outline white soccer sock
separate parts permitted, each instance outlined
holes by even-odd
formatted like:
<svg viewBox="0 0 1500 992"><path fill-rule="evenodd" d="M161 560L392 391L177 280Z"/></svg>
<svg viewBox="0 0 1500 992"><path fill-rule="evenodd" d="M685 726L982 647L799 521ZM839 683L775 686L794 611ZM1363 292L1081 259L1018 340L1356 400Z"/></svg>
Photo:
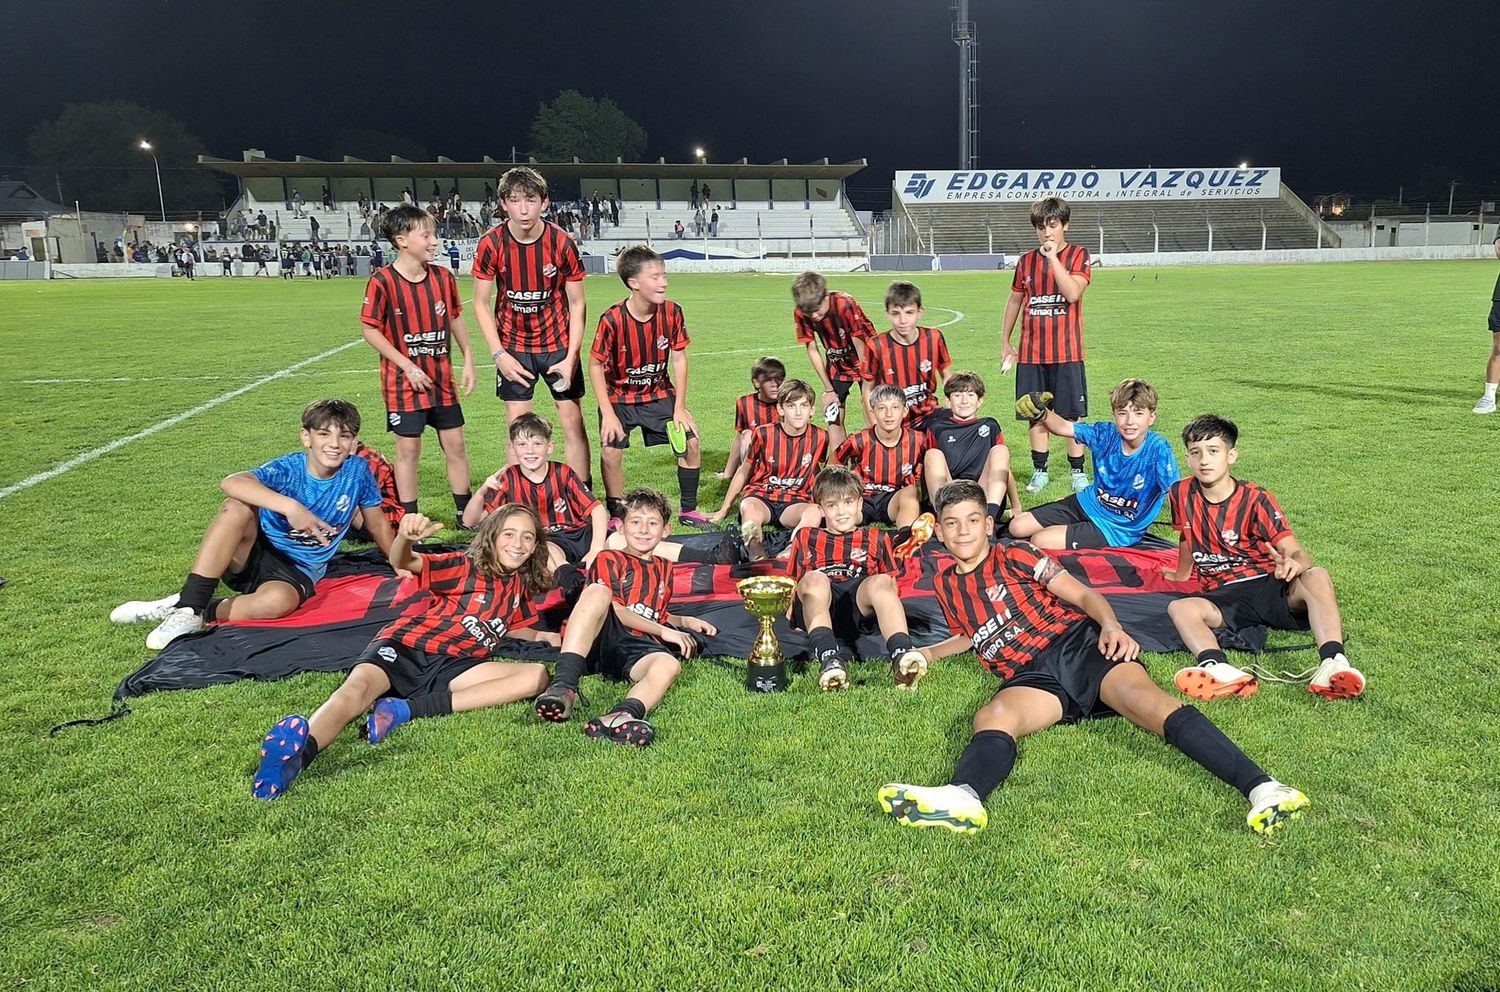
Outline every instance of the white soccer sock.
<svg viewBox="0 0 1500 992"><path fill-rule="evenodd" d="M1483 396L1483 399L1488 400L1494 400L1496 397L1497 383L1490 382L1492 383L1486 383Z"/></svg>
<svg viewBox="0 0 1500 992"><path fill-rule="evenodd" d="M1284 786L1273 778L1252 788L1249 794L1248 799L1252 807L1259 805L1262 799L1271 792L1278 789L1284 788Z"/></svg>

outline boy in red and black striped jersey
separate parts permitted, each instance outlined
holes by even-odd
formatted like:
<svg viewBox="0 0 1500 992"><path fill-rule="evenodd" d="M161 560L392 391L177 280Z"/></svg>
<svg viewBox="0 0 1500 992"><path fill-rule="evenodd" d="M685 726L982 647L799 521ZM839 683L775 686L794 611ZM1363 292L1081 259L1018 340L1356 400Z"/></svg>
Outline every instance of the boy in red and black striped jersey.
<svg viewBox="0 0 1500 992"><path fill-rule="evenodd" d="M617 681L634 683L626 697L604 716L589 721L584 729L588 736L636 746L650 745L656 731L645 717L660 701L680 671L682 659L694 657L700 645L693 635L716 636L717 628L703 620L669 613L673 564L654 553L670 529L670 505L661 493L644 488L633 491L622 500L624 549L602 552L589 571L588 585L582 589L568 619L554 679L535 702L537 716L551 722L567 722L577 699L580 679L584 674L600 674Z"/></svg>
<svg viewBox="0 0 1500 992"><path fill-rule="evenodd" d="M859 478L847 469L832 465L819 473L812 493L821 510L823 525L802 527L794 534L787 561L787 574L797 582L791 617L793 626L806 630L819 669L819 688L827 692L844 688L848 683L847 665L854 655L851 647L870 626L872 618L886 642L893 674L899 685L914 686L926 671L925 657L914 648L895 578L897 570L890 534L877 528L859 526L863 490Z"/></svg>
<svg viewBox="0 0 1500 992"><path fill-rule="evenodd" d="M501 662L500 657L544 659L555 657L555 648L529 626L537 619L531 603L551 585L546 566L545 543L532 510L513 504L496 511L479 526L466 552L418 554L413 546L443 528L420 514L406 514L389 552L390 563L400 576L411 577L433 598L385 626L358 657L344 683L308 719L297 714L283 718L264 736L251 794L260 799L278 799L318 753L330 746L342 729L369 710L366 726L368 742L376 745L406 721L534 698L548 684L545 664Z"/></svg>
<svg viewBox="0 0 1500 992"><path fill-rule="evenodd" d="M874 426L849 436L834 454L834 461L855 471L863 486L862 519L865 524L893 523L898 527L909 527L921 513L918 485L928 444L926 434L906 427L907 407L902 391L891 384L875 386L870 395L871 416Z"/></svg>
<svg viewBox="0 0 1500 992"><path fill-rule="evenodd" d="M432 217L414 206L398 206L386 215L382 232L398 253L392 264L370 275L360 316L364 338L381 356L380 375L387 412L387 429L396 435L395 485L404 511L418 511L418 466L423 432L428 425L437 431L456 510L461 515L469 502L471 490L470 467L462 429L464 421L450 355L450 336L458 345L464 361L460 382L464 396L473 393L475 376L456 280L450 272L431 264L438 240Z"/></svg>
<svg viewBox="0 0 1500 992"><path fill-rule="evenodd" d="M685 440L676 458L680 497L679 522L703 527L709 521L697 508L701 456L695 422L686 405L688 378L686 347L691 343L680 306L665 297L668 283L664 261L647 245L636 245L622 250L617 257L617 272L631 294L601 315L589 362L589 376L599 402L601 465L609 514L618 519L624 488L623 456L633 430L639 427L645 447L666 444L673 424Z"/></svg>
<svg viewBox="0 0 1500 992"><path fill-rule="evenodd" d="M998 526L1007 501L1013 517L1021 511L1016 481L1011 470L1011 461L1000 424L992 418L977 416L987 389L981 376L971 371L957 371L950 376L943 389L950 406L938 408L926 423L929 448L924 460L925 487L932 496L950 481L965 479L979 482L986 493L990 518L998 536Z"/></svg>
<svg viewBox="0 0 1500 992"><path fill-rule="evenodd" d="M607 534L607 516L604 507L568 466L549 459L553 449L551 424L532 412L518 416L509 427L511 463L502 467L482 484L464 517L465 525L474 526L497 508L514 502L534 510L546 537L549 566L554 570L566 562L588 567L604 547Z"/></svg>
<svg viewBox="0 0 1500 992"><path fill-rule="evenodd" d="M738 507L743 537L754 559L765 558L760 531L766 525L777 525L792 529L802 524L815 525L819 519L819 509L810 501L814 476L829 452L829 432L811 423L813 389L802 380L789 380L782 385L778 398L780 421L753 429L747 456L731 481L720 510L708 518L714 525L723 522L738 495L745 494Z"/></svg>
<svg viewBox="0 0 1500 992"><path fill-rule="evenodd" d="M819 405L825 416L832 446L837 447L845 437L845 405L852 386L859 384L863 393L868 375L865 356L869 341L875 337L874 327L856 300L850 294L828 290L825 279L818 273L809 271L798 276L793 282L792 293L795 302L794 319L797 341L805 346L813 369L824 390Z"/></svg>
<svg viewBox="0 0 1500 992"><path fill-rule="evenodd" d="M1255 484L1235 479L1229 469L1238 460L1236 424L1212 413L1194 418L1182 430L1191 476L1174 484L1169 496L1173 525L1181 534L1178 566L1166 576L1184 582L1196 567L1204 595L1172 601L1168 611L1185 646L1197 657L1198 665L1180 670L1174 680L1179 690L1192 698L1249 697L1259 689L1254 676L1229 664L1213 632L1260 625L1276 629L1313 631L1321 660L1309 684L1309 692L1331 699L1356 697L1362 693L1366 679L1345 657L1340 613L1328 570L1315 565L1292 531L1275 497Z"/></svg>
<svg viewBox="0 0 1500 992"><path fill-rule="evenodd" d="M923 430L925 420L941 405L936 398L939 380L946 384L952 364L943 334L938 328L919 326L923 310L920 289L912 283L899 280L892 283L886 292L885 309L892 326L888 331L871 339L866 350L867 388L872 390L886 384L895 386L902 392L908 411L908 421L914 429Z"/></svg>
<svg viewBox="0 0 1500 992"><path fill-rule="evenodd" d="M1269 777L1200 712L1167 696L1136 661L1140 645L1125 632L1105 597L1076 580L1038 548L1020 541L992 548L984 492L975 482L957 481L939 491L936 498L942 540L957 562L935 578L937 597L953 636L921 651L929 661L970 650L1003 681L997 694L974 716L974 732L948 784L931 788L891 782L878 790L878 800L886 812L904 825L974 832L988 824L983 800L1009 776L1017 757L1017 739L1057 724L1117 714L1164 739L1223 781L1242 791L1252 805L1246 822L1256 832L1267 833L1308 805L1307 796Z"/></svg>
<svg viewBox="0 0 1500 992"><path fill-rule="evenodd" d="M766 356L756 361L751 371L752 392L737 399L735 406L735 441L725 467L716 477L723 479L732 478L748 451L750 431L757 427L779 421L778 395L781 385L786 379L786 366L777 358Z"/></svg>
<svg viewBox="0 0 1500 992"><path fill-rule="evenodd" d="M1061 198L1048 197L1031 206L1030 217L1041 246L1020 256L1002 321L1002 371L1016 361L1016 399L1032 392L1051 392L1054 397L1054 409L1063 419L1075 421L1087 416L1087 388L1084 359L1082 297L1091 279L1091 259L1086 249L1066 241L1071 209ZM1039 492L1049 481L1047 470L1050 436L1045 429L1032 424L1029 435L1034 470L1026 491ZM1090 485L1084 470L1084 447L1071 439L1066 446L1074 492ZM1011 346L1011 335L1019 315L1021 330L1020 352Z"/></svg>
<svg viewBox="0 0 1500 992"><path fill-rule="evenodd" d="M586 302L583 281L585 275L575 240L560 227L542 218L550 204L546 180L534 169L522 165L508 170L499 180L498 192L507 220L480 237L472 267L475 314L497 370L496 393L505 403L507 424L531 409L537 378L544 380L556 403L557 419L563 435L566 463L584 480L590 480L590 451L580 404L585 388L580 359L585 334Z"/></svg>

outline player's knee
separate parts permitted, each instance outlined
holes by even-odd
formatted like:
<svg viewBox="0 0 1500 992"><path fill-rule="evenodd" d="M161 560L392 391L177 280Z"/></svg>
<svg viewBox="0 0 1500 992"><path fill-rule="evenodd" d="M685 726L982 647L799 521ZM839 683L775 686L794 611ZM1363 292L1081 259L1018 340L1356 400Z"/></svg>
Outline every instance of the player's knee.
<svg viewBox="0 0 1500 992"><path fill-rule="evenodd" d="M224 519L247 522L256 519L257 512L256 508L234 497L229 497L220 505L219 516Z"/></svg>
<svg viewBox="0 0 1500 992"><path fill-rule="evenodd" d="M601 461L607 466L612 468L623 464L624 449L618 448L611 445L603 445L601 449Z"/></svg>
<svg viewBox="0 0 1500 992"><path fill-rule="evenodd" d="M973 729L976 733L987 730L1001 730L1014 736L1017 729L1015 716L1001 700L992 700L976 712L972 722Z"/></svg>
<svg viewBox="0 0 1500 992"><path fill-rule="evenodd" d="M648 674L667 681L673 680L680 674L682 666L680 661L675 657L666 654L662 654L655 657L650 664Z"/></svg>
<svg viewBox="0 0 1500 992"><path fill-rule="evenodd" d="M881 574L867 577L863 586L868 590L870 596L889 596L894 597L898 595L898 587L893 576L886 574Z"/></svg>
<svg viewBox="0 0 1500 992"><path fill-rule="evenodd" d="M1009 522L1008 529L1011 536L1021 538L1028 537L1036 532L1037 528L1034 516L1029 513L1020 513Z"/></svg>
<svg viewBox="0 0 1500 992"><path fill-rule="evenodd" d="M1169 603L1167 610L1169 618L1180 628L1183 624L1192 623L1203 619L1203 608L1208 604L1201 598L1191 597L1173 600Z"/></svg>
<svg viewBox="0 0 1500 992"><path fill-rule="evenodd" d="M601 584L596 583L587 586L580 595L575 609L601 609L611 606L611 597L609 588Z"/></svg>
<svg viewBox="0 0 1500 992"><path fill-rule="evenodd" d="M819 570L814 570L806 573L798 582L797 591L799 596L814 594L827 594L831 589L831 583L827 574Z"/></svg>

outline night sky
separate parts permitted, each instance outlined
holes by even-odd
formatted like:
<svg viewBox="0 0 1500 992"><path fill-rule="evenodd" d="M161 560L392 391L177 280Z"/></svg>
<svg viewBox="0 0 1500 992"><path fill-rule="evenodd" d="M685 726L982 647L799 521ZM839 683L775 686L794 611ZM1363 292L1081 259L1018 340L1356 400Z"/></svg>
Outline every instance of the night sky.
<svg viewBox="0 0 1500 992"><path fill-rule="evenodd" d="M513 144L524 154L536 106L566 87L613 99L648 130L648 157L687 162L698 144L715 160L869 160L871 167L849 180L863 206L886 204L893 170L957 167L957 59L946 0L763 0L757 3L695 2L416 3L375 0L240 3L169 0L20 2L0 4L6 72L0 127L0 171L20 172L28 132L70 102L122 98L174 114L222 157L258 146L274 158L323 152L329 132L346 127L396 132L454 159L508 158ZM1500 186L1500 5L1490 0L1372 3L1085 0L970 0L981 44L982 167L1275 165L1303 198L1340 190L1366 197L1459 178L1472 198Z"/></svg>

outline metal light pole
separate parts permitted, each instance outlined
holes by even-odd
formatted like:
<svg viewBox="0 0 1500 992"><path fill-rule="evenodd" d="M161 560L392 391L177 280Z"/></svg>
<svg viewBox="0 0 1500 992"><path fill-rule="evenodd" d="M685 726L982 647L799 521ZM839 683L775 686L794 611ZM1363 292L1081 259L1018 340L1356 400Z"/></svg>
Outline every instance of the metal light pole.
<svg viewBox="0 0 1500 992"><path fill-rule="evenodd" d="M166 219L159 162L154 153L153 147L147 140L142 140L139 145L139 148L148 152L153 159L155 167L159 198L159 204L162 222L165 223Z"/></svg>

